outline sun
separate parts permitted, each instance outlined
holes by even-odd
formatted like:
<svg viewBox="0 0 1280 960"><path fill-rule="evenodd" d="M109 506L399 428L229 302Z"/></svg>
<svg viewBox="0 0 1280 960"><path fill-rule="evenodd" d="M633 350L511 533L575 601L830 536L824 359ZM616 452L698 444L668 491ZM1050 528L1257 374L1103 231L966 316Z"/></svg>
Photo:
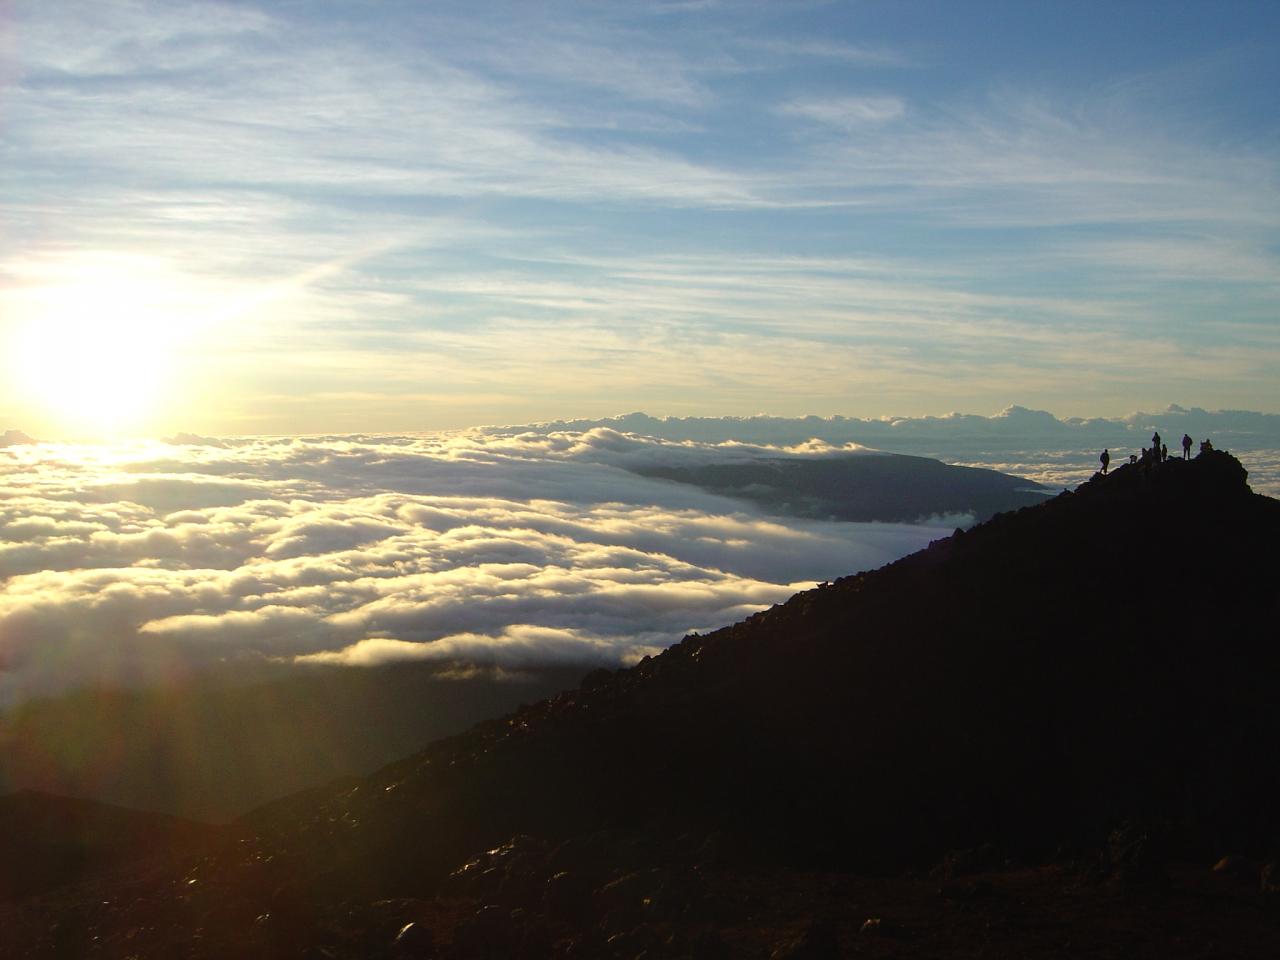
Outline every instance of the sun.
<svg viewBox="0 0 1280 960"><path fill-rule="evenodd" d="M75 270L63 270L26 290L10 349L12 376L30 402L38 406L46 416L73 432L113 435L137 428L150 421L173 396L183 336L189 326L184 316L184 299L170 284L130 263L80 263Z"/></svg>

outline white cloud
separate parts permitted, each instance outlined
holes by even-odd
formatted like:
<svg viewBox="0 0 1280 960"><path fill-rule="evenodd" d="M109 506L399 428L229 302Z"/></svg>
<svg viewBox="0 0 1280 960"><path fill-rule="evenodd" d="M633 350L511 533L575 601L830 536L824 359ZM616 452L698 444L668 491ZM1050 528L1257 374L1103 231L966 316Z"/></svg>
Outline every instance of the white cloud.
<svg viewBox="0 0 1280 960"><path fill-rule="evenodd" d="M777 456L784 448L745 443L718 445L645 439L601 427L581 432L483 433L430 437L350 437L248 440L215 444L141 444L91 448L45 445L17 448L0 461L0 637L0 700L82 683L151 681L216 662L301 659L357 665L407 658L458 659L515 669L539 663L627 664L691 631L711 629L781 600L812 582L887 562L939 535L937 527L780 521L750 512L740 503L627 472L627 466ZM796 448L793 455L828 456L844 449L820 442Z"/></svg>
<svg viewBox="0 0 1280 960"><path fill-rule="evenodd" d="M843 96L845 97L796 100L783 105L778 109L783 114L799 116L825 124L851 130L864 124L878 124L901 117L905 111L903 100L893 96Z"/></svg>

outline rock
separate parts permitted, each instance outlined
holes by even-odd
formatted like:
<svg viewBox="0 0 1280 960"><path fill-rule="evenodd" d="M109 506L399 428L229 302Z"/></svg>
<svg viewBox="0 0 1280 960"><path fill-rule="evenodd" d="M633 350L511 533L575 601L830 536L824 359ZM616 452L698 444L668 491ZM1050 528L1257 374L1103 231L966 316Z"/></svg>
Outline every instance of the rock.
<svg viewBox="0 0 1280 960"><path fill-rule="evenodd" d="M938 893L944 899L960 902L966 902L990 896L994 889L991 883L985 880L972 880L970 881L958 882L954 881L945 883L939 888Z"/></svg>
<svg viewBox="0 0 1280 960"><path fill-rule="evenodd" d="M452 955L459 958L484 957L496 957L513 958L521 955L523 936L519 923L511 917L510 911L500 906L491 904L483 907L470 918L459 924L455 931Z"/></svg>
<svg viewBox="0 0 1280 960"><path fill-rule="evenodd" d="M999 868L1004 864L1003 858L992 844L987 843L973 848L949 851L935 869L936 874L948 880L971 874Z"/></svg>
<svg viewBox="0 0 1280 960"><path fill-rule="evenodd" d="M488 851L458 868L449 875L447 890L456 895L473 897L513 905L529 904L538 900L547 875L546 863L551 849L546 842L530 836L516 835L505 843Z"/></svg>
<svg viewBox="0 0 1280 960"><path fill-rule="evenodd" d="M823 918L810 922L804 931L797 937L781 944L771 953L771 960L833 960L840 955L836 920L832 918Z"/></svg>
<svg viewBox="0 0 1280 960"><path fill-rule="evenodd" d="M590 914L592 903L592 885L589 879L583 875L567 871L560 871L547 880L543 890L542 904L548 916L567 921L576 921Z"/></svg>
<svg viewBox="0 0 1280 960"><path fill-rule="evenodd" d="M651 954L662 946L662 940L652 928L646 925L639 925L630 930L613 934L606 940L606 956L613 956L631 959L645 953Z"/></svg>
<svg viewBox="0 0 1280 960"><path fill-rule="evenodd" d="M717 931L705 929L692 934L687 940L687 949L683 955L696 958L700 960L728 960L733 955L730 947Z"/></svg>
<svg viewBox="0 0 1280 960"><path fill-rule="evenodd" d="M1101 872L1104 877L1120 884L1165 887L1170 883L1166 867L1166 842L1160 831L1138 824L1126 822L1112 831L1109 836Z"/></svg>
<svg viewBox="0 0 1280 960"><path fill-rule="evenodd" d="M715 831L708 834L699 847L695 855L695 862L702 866L712 866L724 863L726 842L723 832Z"/></svg>
<svg viewBox="0 0 1280 960"><path fill-rule="evenodd" d="M1280 895L1280 861L1273 860L1263 865L1260 871L1260 889L1263 894L1269 896Z"/></svg>
<svg viewBox="0 0 1280 960"><path fill-rule="evenodd" d="M586 674L581 682L581 689L586 690L590 690L608 685L612 680L614 675L614 671L601 667L593 670Z"/></svg>
<svg viewBox="0 0 1280 960"><path fill-rule="evenodd" d="M1223 857L1213 865L1212 872L1217 875L1235 880L1254 882L1259 876L1259 868L1255 861L1247 857L1238 855L1229 855Z"/></svg>
<svg viewBox="0 0 1280 960"><path fill-rule="evenodd" d="M393 942L393 949L397 957L410 958L425 958L435 956L435 941L431 930L419 923L409 922L400 929Z"/></svg>

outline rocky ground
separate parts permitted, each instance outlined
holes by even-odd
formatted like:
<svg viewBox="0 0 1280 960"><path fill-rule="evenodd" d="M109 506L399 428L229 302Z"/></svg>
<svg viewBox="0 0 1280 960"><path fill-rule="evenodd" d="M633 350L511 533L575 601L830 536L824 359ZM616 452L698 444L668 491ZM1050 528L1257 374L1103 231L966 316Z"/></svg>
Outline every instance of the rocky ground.
<svg viewBox="0 0 1280 960"><path fill-rule="evenodd" d="M877 877L841 872L751 868L725 860L713 835L679 857L632 843L630 864L616 865L620 839L603 835L556 846L521 836L460 867L437 896L299 902L286 886L242 882L230 890L202 874L207 862L196 858L168 877L163 867L124 873L0 909L0 952L9 957L254 957L353 960L357 958L472 960L476 958L754 958L937 957L966 958L1259 958L1280 956L1280 890L1273 868L1238 856L1219 865L1167 861L1151 855L1148 835L1118 831L1107 848L1062 863L1030 865L1007 862L989 848L953 853L927 871Z"/></svg>

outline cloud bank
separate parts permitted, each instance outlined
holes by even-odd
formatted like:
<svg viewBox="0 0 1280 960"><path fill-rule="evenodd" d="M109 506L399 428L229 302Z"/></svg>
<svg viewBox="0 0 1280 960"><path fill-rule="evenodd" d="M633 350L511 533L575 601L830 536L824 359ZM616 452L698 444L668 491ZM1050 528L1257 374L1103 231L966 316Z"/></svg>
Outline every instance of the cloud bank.
<svg viewBox="0 0 1280 960"><path fill-rule="evenodd" d="M368 665L411 659L459 661L512 669L547 664L624 664L666 646L687 632L714 628L772 604L815 582L888 562L949 531L927 526L782 521L753 512L745 504L628 472L627 466L779 455L826 456L854 449L817 441L794 446L661 440L601 427L583 431L490 432L428 437L345 436L228 441L183 434L169 442L106 446L20 445L0 451L0 703L81 684L160 682L215 663L316 662Z"/></svg>

